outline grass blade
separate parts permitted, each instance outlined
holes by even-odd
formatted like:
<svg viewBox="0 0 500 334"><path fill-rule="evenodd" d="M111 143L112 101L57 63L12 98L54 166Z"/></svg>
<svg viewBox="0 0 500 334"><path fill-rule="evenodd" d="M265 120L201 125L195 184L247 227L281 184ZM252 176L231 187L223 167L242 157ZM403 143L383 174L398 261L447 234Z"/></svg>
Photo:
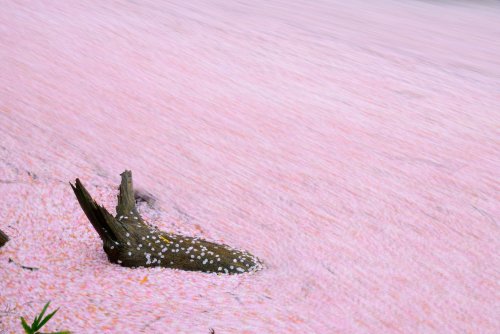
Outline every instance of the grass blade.
<svg viewBox="0 0 500 334"><path fill-rule="evenodd" d="M51 313L46 317L42 320L37 329L37 330L43 327L55 314L59 309L58 307L54 312Z"/></svg>
<svg viewBox="0 0 500 334"><path fill-rule="evenodd" d="M33 334L33 331L32 330L26 322L26 320L22 317L20 317L22 325L24 329L27 334Z"/></svg>
<svg viewBox="0 0 500 334"><path fill-rule="evenodd" d="M35 316L35 317L32 324L31 323L31 327L34 331L36 327L40 319L39 320L39 316Z"/></svg>
<svg viewBox="0 0 500 334"><path fill-rule="evenodd" d="M32 329L35 331L36 331L42 327L44 325L40 325L40 321L43 317L50 304L50 301L45 304L45 305L38 317L35 317L35 319L32 325Z"/></svg>

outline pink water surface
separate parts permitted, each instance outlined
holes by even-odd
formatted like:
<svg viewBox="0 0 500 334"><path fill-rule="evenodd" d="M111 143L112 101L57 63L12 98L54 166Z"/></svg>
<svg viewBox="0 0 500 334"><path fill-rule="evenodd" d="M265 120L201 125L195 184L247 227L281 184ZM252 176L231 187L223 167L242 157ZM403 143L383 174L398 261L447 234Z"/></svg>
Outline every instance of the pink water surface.
<svg viewBox="0 0 500 334"><path fill-rule="evenodd" d="M0 1L0 228L12 238L0 251L0 333L20 333L19 315L32 318L48 299L61 310L45 329L92 333L208 333L210 328L219 333L500 333L499 181L500 177L500 4L486 1L273 1ZM204 237L250 251L265 261L266 270L242 276L221 276L164 269L130 269L108 264L97 235L76 202L68 183L79 176L99 202L114 210L119 173L131 168L136 185L157 197L156 207L140 206L146 218L162 229ZM19 265L38 267L38 271L23 270Z"/></svg>

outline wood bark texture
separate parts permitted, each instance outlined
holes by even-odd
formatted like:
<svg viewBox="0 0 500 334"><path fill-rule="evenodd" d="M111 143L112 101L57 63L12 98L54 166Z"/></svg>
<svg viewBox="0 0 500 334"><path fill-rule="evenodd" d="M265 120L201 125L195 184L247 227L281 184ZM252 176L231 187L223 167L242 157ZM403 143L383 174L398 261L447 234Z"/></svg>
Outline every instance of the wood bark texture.
<svg viewBox="0 0 500 334"><path fill-rule="evenodd" d="M164 267L184 270L226 274L236 274L255 271L262 268L262 264L256 257L245 251L234 249L226 245L214 243L198 238L164 232L151 226L143 220L135 205L131 171L126 171L121 174L121 181L116 209L116 216L114 217L102 206L98 205L92 198L78 178L71 186L84 212L103 242L103 248L108 257L109 261L126 267Z"/></svg>
<svg viewBox="0 0 500 334"><path fill-rule="evenodd" d="M0 247L4 246L6 244L9 239L7 235L1 230L0 231Z"/></svg>

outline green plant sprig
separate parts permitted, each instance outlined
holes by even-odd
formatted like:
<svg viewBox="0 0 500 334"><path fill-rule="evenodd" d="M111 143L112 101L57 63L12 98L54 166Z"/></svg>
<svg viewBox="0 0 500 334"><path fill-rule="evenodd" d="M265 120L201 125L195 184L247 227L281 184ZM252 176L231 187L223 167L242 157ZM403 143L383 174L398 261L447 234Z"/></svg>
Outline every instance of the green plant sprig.
<svg viewBox="0 0 500 334"><path fill-rule="evenodd" d="M50 301L45 304L45 305L40 314L36 317L30 327L24 318L25 317L20 317L22 325L24 329L26 334L72 334L68 331L64 331L47 333L42 333L38 331L55 315L59 308L54 311L43 318L50 304Z"/></svg>

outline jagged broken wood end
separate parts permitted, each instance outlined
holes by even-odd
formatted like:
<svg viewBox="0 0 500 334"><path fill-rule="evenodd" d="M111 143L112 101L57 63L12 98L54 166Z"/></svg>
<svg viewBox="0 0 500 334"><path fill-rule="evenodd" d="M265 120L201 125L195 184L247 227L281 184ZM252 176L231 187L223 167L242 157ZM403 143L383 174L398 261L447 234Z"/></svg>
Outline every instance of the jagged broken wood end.
<svg viewBox="0 0 500 334"><path fill-rule="evenodd" d="M6 244L9 239L7 235L1 230L0 231L0 247L4 246Z"/></svg>
<svg viewBox="0 0 500 334"><path fill-rule="evenodd" d="M260 260L248 252L235 249L223 244L219 244L200 239L177 234L167 233L151 226L144 221L137 210L135 203L131 171L125 171L121 175L116 213L115 218L102 206L98 205L92 198L78 178L71 186L82 209L103 242L103 248L110 262L127 267L164 267L192 271L199 271L211 273L234 274L257 271L263 267Z"/></svg>

